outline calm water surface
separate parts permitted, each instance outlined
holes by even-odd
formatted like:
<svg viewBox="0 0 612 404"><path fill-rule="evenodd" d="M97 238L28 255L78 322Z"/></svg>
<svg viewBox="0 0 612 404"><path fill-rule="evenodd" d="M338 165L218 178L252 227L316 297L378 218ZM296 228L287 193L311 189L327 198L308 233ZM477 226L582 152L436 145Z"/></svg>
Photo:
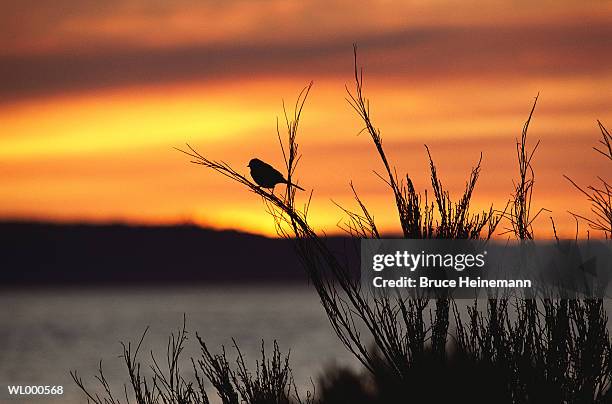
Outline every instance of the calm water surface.
<svg viewBox="0 0 612 404"><path fill-rule="evenodd" d="M314 291L304 287L222 287L121 290L63 290L0 292L0 403L86 403L85 399L70 378L69 371L75 369L91 386L95 386L93 378L99 361L103 359L103 367L110 382L120 394L126 379L126 372L118 356L121 352L120 341L138 341L146 327L150 326L144 345L142 358L147 362L150 349L156 352L163 360L168 336L182 325L183 314L187 315L187 328L191 336L185 351L183 369L191 376L191 365L188 358L199 353L194 332L199 333L213 351L218 351L223 344L233 361L235 352L231 347L231 337L235 338L248 360L254 365L263 338L271 344L275 338L284 352L291 348L291 362L298 386L308 387L326 367L336 363L357 366L337 341ZM61 385L65 388L62 396L16 398L8 396L7 385L13 384L34 385Z"/></svg>
<svg viewBox="0 0 612 404"><path fill-rule="evenodd" d="M313 289L304 287L218 287L189 288L61 290L0 292L0 403L32 403L71 404L87 402L69 376L69 370L77 370L90 387L96 388L93 377L101 359L108 380L119 396L128 377L120 358L122 341L137 343L146 327L150 327L141 351L141 359L148 364L151 350L163 361L169 334L182 325L183 314L187 315L187 327L190 337L185 350L182 366L185 374L192 376L190 357L198 355L199 349L195 337L195 331L205 340L212 352L219 352L223 344L231 362L235 359L231 338L237 341L251 368L258 357L262 339L266 340L270 349L273 339L277 340L283 352L291 351L291 362L297 386L303 390L311 387L311 380L316 381L326 368L335 364L357 367L357 363L342 347L333 333ZM20 398L8 395L7 385L61 385L65 389L62 396L39 396ZM612 300L607 300L607 310L610 314Z"/></svg>

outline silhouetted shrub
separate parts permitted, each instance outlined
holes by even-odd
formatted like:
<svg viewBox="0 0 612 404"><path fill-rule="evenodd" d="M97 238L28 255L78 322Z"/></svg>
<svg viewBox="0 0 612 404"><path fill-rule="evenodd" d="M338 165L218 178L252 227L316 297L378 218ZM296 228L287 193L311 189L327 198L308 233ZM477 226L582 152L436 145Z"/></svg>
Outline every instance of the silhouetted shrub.
<svg viewBox="0 0 612 404"><path fill-rule="evenodd" d="M294 240L297 252L315 288L337 337L373 376L381 400L396 400L424 387L430 397L442 400L449 390L457 397L474 381L486 397L491 391L513 403L566 402L603 402L608 398L612 379L610 364L612 355L606 313L601 299L585 301L517 300L511 310L507 299L490 300L481 308L476 301L468 310L467 322L460 317L456 302L443 297L434 300L372 295L349 275L355 271L339 259L308 223L309 200L301 210L295 202L295 190L289 185L284 196L278 196L259 187L225 163L207 159L190 147L189 154L193 161L226 175L261 196L275 221L278 234ZM503 219L508 225L505 232L526 243L533 238L532 223L545 209L532 213L532 196L535 180L532 162L539 142L530 150L527 143L527 134L537 103L536 99L516 143L518 174L510 200L504 210L491 209L475 214L470 211L470 203L480 171L480 161L473 167L462 196L455 203L440 180L428 147L433 201L421 196L415 189L409 175L402 179L386 157L381 134L372 121L368 102L363 93L363 77L355 59L355 90L348 91L348 101L365 125L362 131L370 135L385 171L380 177L393 194L403 237L413 239L489 239ZM286 146L279 140L286 165L286 178L295 180L297 163L300 159L297 142L297 127L310 85L299 95L293 119L286 117L288 137ZM344 229L355 238L382 238L373 217L351 183L359 211L343 210L349 217ZM588 222L592 227L606 232L610 201L610 188L603 179L604 187L585 192L593 204L597 220ZM450 312L454 314L457 351L451 359L448 352ZM345 372L337 381L357 394L364 385L354 383ZM480 375L482 383L477 378L466 380L452 372L464 367ZM439 384L450 388L432 389L425 375L435 371ZM609 156L610 136L600 123L604 138L602 155ZM321 385L328 395L340 387L328 384ZM367 346L373 340L374 350Z"/></svg>
<svg viewBox="0 0 612 404"><path fill-rule="evenodd" d="M467 316L461 314L456 302L444 297L434 300L370 295L354 277L355 269L339 259L326 242L308 223L309 198L301 209L295 199L296 168L299 161L297 130L310 85L300 92L293 117L286 116L288 138L286 145L278 132L288 183L285 194L275 194L262 188L224 162L209 159L187 144L192 162L212 169L241 184L261 197L275 222L278 234L291 240L339 340L363 364L366 374L337 368L324 375L319 384L321 403L397 403L417 400L431 402L564 403L612 403L612 347L603 300L564 300L504 299L475 302L469 306ZM382 135L371 120L368 101L363 94L363 77L355 58L355 90L348 92L350 105L355 109L372 141L385 171L379 177L391 189L403 237L414 239L490 239L503 219L507 225L505 232L524 242L533 239L532 221L545 210L532 213L532 198L535 176L531 163L538 145L530 150L527 144L527 132L535 110L537 97L517 143L518 177L507 206L502 210L489 209L478 213L471 212L470 203L480 172L480 160L472 170L461 198L454 201L440 179L428 148L433 199L416 191L410 176L399 177L384 152ZM139 374L140 366L131 355L129 346L124 354L138 404L163 402L174 403L208 402L203 380L208 379L225 403L287 403L298 398L290 374L288 359L282 359L276 345L271 359L266 359L264 350L255 378L249 375L239 350L238 370L232 370L223 352L214 356L202 341L203 357L194 363L198 388L183 379L177 368L171 365L169 375L164 378L154 366L155 378L148 384ZM356 239L382 237L371 214L351 183L358 211L342 208L349 218L344 229ZM584 192L593 204L596 218L588 222L593 229L607 232L610 209L610 186L603 180L603 188L590 188ZM609 134L600 123L604 138L601 153L611 158ZM180 352L173 337L169 357ZM151 394L164 397L164 401L150 401ZM81 381L74 372L73 377L86 392ZM108 393L101 370L99 378Z"/></svg>
<svg viewBox="0 0 612 404"><path fill-rule="evenodd" d="M182 329L168 339L166 364L161 366L152 351L151 362L148 366L143 366L138 356L146 331L134 349L131 343L123 344L123 357L129 377L129 387L124 385L124 391L117 395L107 381L100 362L97 379L104 393L101 395L86 387L76 371L71 371L72 378L92 403L99 404L119 404L123 402L119 397L124 396L126 404L130 402L130 397L138 404L208 404L210 391L206 391L208 381L223 404L237 404L241 403L258 404L309 404L314 401L308 391L304 400L301 399L294 383L289 364L289 355L283 356L276 341L274 341L272 355L266 354L264 342L262 340L260 361L256 362L254 375L248 368L242 353L234 340L234 345L237 355L235 368L228 361L225 348L218 354L212 354L203 340L197 335L202 354L199 358L191 358L193 373L191 379L179 366L181 355L188 338L184 320ZM141 369L151 369L152 374L148 377L142 374Z"/></svg>

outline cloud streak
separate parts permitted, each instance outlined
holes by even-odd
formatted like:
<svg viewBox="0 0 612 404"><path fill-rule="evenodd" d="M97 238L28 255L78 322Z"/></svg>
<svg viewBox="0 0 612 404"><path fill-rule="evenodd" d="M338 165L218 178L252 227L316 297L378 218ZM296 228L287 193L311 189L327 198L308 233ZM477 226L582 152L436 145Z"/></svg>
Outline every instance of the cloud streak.
<svg viewBox="0 0 612 404"><path fill-rule="evenodd" d="M260 77L297 76L314 78L349 74L351 67L351 42L357 41L367 62L369 76L391 75L408 80L471 78L497 78L557 76L604 76L612 73L612 54L607 51L612 43L612 25L596 21L592 24L567 24L550 26L528 25L465 27L424 27L355 37L351 35L286 44L270 43L219 45L179 45L171 47L151 48L129 44L75 51L64 51L27 55L6 55L0 57L0 100L7 101L18 98L93 90L100 88L194 81L228 80Z"/></svg>

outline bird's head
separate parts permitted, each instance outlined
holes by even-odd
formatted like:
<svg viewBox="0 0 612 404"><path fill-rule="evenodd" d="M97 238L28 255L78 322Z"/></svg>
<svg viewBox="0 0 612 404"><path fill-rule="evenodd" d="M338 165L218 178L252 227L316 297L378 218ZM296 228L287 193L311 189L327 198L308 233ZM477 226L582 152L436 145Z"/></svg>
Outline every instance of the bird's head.
<svg viewBox="0 0 612 404"><path fill-rule="evenodd" d="M254 158L250 160L248 166L246 167L252 168L262 164L261 160L257 159L258 158Z"/></svg>

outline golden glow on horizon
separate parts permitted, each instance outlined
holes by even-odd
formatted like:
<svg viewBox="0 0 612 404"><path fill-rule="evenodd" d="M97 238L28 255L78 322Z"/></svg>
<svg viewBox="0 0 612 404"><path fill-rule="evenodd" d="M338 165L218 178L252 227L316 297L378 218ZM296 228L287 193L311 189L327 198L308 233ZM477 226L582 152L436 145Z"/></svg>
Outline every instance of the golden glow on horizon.
<svg viewBox="0 0 612 404"><path fill-rule="evenodd" d="M208 87L189 84L169 87L138 88L40 100L0 107L0 122L4 130L0 142L2 181L0 185L0 214L6 217L32 217L37 219L167 223L191 221L216 228L234 228L273 236L275 230L259 199L202 167L189 165L187 159L171 148L187 141L210 156L230 162L240 170L252 155L261 156L276 165L282 164L274 128L282 97L296 93L299 81L271 81L220 84ZM429 187L423 142L429 144L443 180L458 196L481 149L484 153L482 178L476 190L474 207L486 208L493 200L500 209L511 193L511 177L514 173L514 139L518 134L532 101L528 89L516 85L496 99L496 105L486 105L480 97L460 104L455 92L492 97L496 88L475 82L462 85L449 83L450 95L444 100L445 87L392 86L383 81L371 85L373 115L383 132L389 155L401 171L408 171L419 188ZM397 231L396 213L387 189L370 171L382 169L366 135L356 136L360 124L343 99L343 82L327 81L316 84L304 112L300 143L304 155L300 173L300 184L315 188L312 212L315 227L334 234L343 214L329 199L354 208L347 182L353 180L384 231ZM588 99L589 87L578 80L573 84L546 82L547 96L542 95L531 132L532 139L543 138L536 159L536 204L552 209L562 232L571 234L574 224L566 209L587 208L581 198L561 176L564 172L584 183L606 167L592 158L592 164L571 167L559 160L579 153L588 159L598 134L591 117L567 97L554 97L566 87ZM543 218L542 234L549 234L548 213ZM559 138L573 141L568 149L560 148ZM595 104L610 102L599 95ZM578 113L560 114L557 109L573 111Z"/></svg>
<svg viewBox="0 0 612 404"><path fill-rule="evenodd" d="M237 137L259 127L263 129L262 124L258 119L264 115L255 103L245 107L227 103L219 93L208 94L204 97L195 96L188 92L171 95L162 91L137 95L127 92L50 100L0 109L0 119L5 135L0 140L0 158L5 159L112 152L166 145L178 145L195 136L208 142Z"/></svg>

